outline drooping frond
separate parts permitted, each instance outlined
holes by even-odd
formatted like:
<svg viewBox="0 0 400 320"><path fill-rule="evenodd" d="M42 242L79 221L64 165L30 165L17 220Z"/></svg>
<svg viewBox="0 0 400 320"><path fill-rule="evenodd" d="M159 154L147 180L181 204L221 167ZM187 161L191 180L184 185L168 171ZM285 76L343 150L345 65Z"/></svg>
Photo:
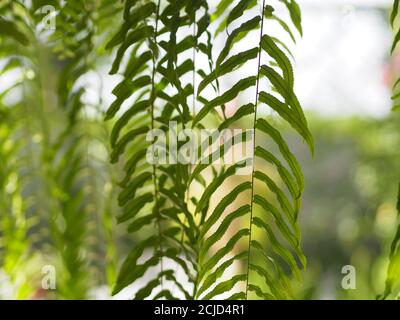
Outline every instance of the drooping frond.
<svg viewBox="0 0 400 320"><path fill-rule="evenodd" d="M400 79L395 82L395 83L393 87L393 93L392 100L394 101L393 110L394 111L398 110L400 107L398 103L400 96L399 90ZM394 0L394 2L390 20L392 27L395 28L396 24L396 18L398 17L399 11L399 0ZM397 29L399 30L395 30L395 35L392 46L391 51L392 54L397 47L400 40L400 28Z"/></svg>
<svg viewBox="0 0 400 320"><path fill-rule="evenodd" d="M206 31L207 17L196 20L196 10L207 4L202 1L171 1L167 3L151 1L135 2L126 1L124 11L124 23L121 28L108 43L107 49L118 47L110 73L120 75L121 81L112 92L116 97L106 114L106 120L116 119L111 134L111 162L115 163L119 162L123 163L124 173L120 183L122 190L119 197L119 203L124 213L117 219L121 223L129 221L128 232L138 232L153 225L156 229L157 237L152 236L132 250L122 265L114 290L114 294L139 279L149 270L154 274L154 280L136 293L136 298L144 299L152 295L158 298L174 297L170 290L171 284L180 291L179 295L190 299L191 295L176 279L173 272L163 266L174 264L186 274L188 282L192 282L193 260L193 253L185 241L193 243L196 236L196 225L184 200L189 172L189 165L149 163L148 159L151 143L160 137L151 136L151 132L167 136L174 133L169 131L169 122L174 121L180 128L185 127L190 120L189 97L193 95L193 85L183 83L181 78L194 70L193 52L201 48L206 51L208 45L197 42L201 35ZM196 30L181 39L180 29L191 29ZM192 53L188 59L181 61L180 57L188 52ZM149 252L150 258L142 263L138 261ZM157 288L159 292L152 292Z"/></svg>
<svg viewBox="0 0 400 320"><path fill-rule="evenodd" d="M8 86L0 87L0 208L0 272L6 275L13 286L11 296L1 298L9 298L26 299L31 293L33 289L28 281L26 272L32 257L31 246L32 239L29 235L32 228L36 226L36 222L29 213L30 203L23 193L29 186L31 177L30 155L26 155L32 146L31 133L27 121L21 121L22 115L26 113L25 98L28 93L28 89L26 84L29 80L32 68L36 61L31 56L33 49L31 45L32 33L23 20L24 7L17 2L13 4L7 2L0 4L0 44L2 48L0 59L1 66L0 81ZM4 81L12 73L19 75L11 81ZM21 5L20 16L15 14L14 7ZM10 104L5 101L14 95L18 97Z"/></svg>
<svg viewBox="0 0 400 320"><path fill-rule="evenodd" d="M111 162L121 164L124 168L119 199L123 212L118 219L119 223L129 222L128 232L145 233L153 225L156 232L135 246L122 264L114 291L115 294L144 277L151 280L136 293L136 298L166 298L209 299L229 296L234 299L245 298L252 292L262 298L290 298L289 273L300 278L300 268L306 264L300 246L300 237L297 222L304 182L300 167L287 142L273 122L262 115L269 107L293 128L313 150L313 142L303 111L293 90L294 81L289 49L281 40L264 32L264 25L267 20L280 25L289 38L294 40L293 27L302 33L299 6L293 1L277 1L277 5L287 9L287 17L293 26L274 14L273 6L253 0L221 1L212 15L206 1L184 1L170 0L165 3L158 1L125 2L123 24L107 45L108 49L116 48L114 61L110 73L120 77L121 81L113 90L115 99L108 109L105 119L113 122ZM181 129L201 130L211 123L216 123L219 131L226 131L246 117L253 119L251 135L241 133L230 137L227 145L219 145L209 153L202 153L202 146L218 143L219 136L213 135L200 143L197 154L199 161L195 163L180 161L172 150L183 150L185 141L176 133ZM224 157L234 149L239 140L254 143L252 156L232 163L225 163ZM227 115L227 105L247 92L254 98L237 109L231 117ZM232 76L239 69L248 74L224 91L220 84L225 76ZM256 44L244 51L237 52L238 42L258 33ZM232 187L229 181L241 170L250 168L250 172L242 182ZM216 56L213 44L215 37L221 37L227 34L223 47ZM173 266L186 275L185 287L167 266ZM280 156L273 154L263 142L268 138L274 144ZM156 162L149 159L156 154L176 161ZM227 275L238 266L239 261L244 267L229 279ZM212 199L218 199L217 206L211 207ZM252 70L247 67L253 62L258 65ZM267 238L268 248L261 246ZM221 188L230 188L230 192L223 192ZM226 240L226 234L233 232L232 236ZM248 227L240 227L245 220ZM200 59L209 63L198 64ZM213 160L221 160L218 166ZM244 200L248 203L239 205Z"/></svg>
<svg viewBox="0 0 400 320"><path fill-rule="evenodd" d="M94 278L88 264L93 264L92 254L95 250L88 240L91 226L89 222L101 209L92 204L97 185L93 178L94 161L88 161L88 146L92 137L88 137L87 133L90 120L83 117L86 105L83 99L88 83L83 81L85 76L92 67L93 55L93 41L95 28L92 16L94 2L67 1L61 6L60 1L31 1L14 1L1 3L1 35L2 53L7 53L11 58L6 63L5 72L13 69L21 73L21 79L1 94L5 95L19 91L20 101L9 108L10 118L18 117L21 126L10 126L9 121L3 123L7 130L12 130L9 140L19 138L26 146L14 156L18 160L13 167L15 174L22 175L25 179L17 179L16 187L21 200L20 209L26 217L34 217L34 223L24 223L25 232L31 234L32 241L43 253L55 255L60 260L63 271L59 281L58 289L61 298L86 298L90 279ZM48 30L42 22L43 16L41 8L46 5L59 10L55 30ZM21 244L20 248L29 251L23 244L23 232L15 232L14 237L18 236L18 240ZM13 231L10 223L7 231ZM25 294L31 293L25 287ZM19 225L24 221L21 216ZM51 122L47 114L51 114Z"/></svg>
<svg viewBox="0 0 400 320"><path fill-rule="evenodd" d="M111 12L117 13L121 10L119 6L110 7L109 1L70 1L62 4L58 3L57 28L46 40L46 44L50 47L52 54L56 56L59 69L57 82L58 104L66 120L51 147L53 151L49 160L53 166L49 175L54 178L53 184L59 190L54 197L55 201L54 205L61 214L56 217L52 227L53 237L67 275L63 281L61 293L65 298L86 298L91 281L104 275L113 280L114 266L112 262L106 267L98 260L103 256L102 251L112 255L105 257L109 260L114 258L115 252L109 218L111 206L101 199L106 196L109 201L113 201L111 188L105 186L101 189L102 177L97 174L98 164L91 153L94 148L104 148L106 144L99 138L104 134L100 131L108 127L99 123L101 115L100 104L90 104L85 97L91 88L90 74L95 72L96 55L95 46L108 31L102 24L104 17L95 15L97 11L105 16ZM104 232L104 248L98 243L92 242L93 236L98 236ZM103 220L103 226L89 222ZM113 174L107 173L105 175L107 180Z"/></svg>
<svg viewBox="0 0 400 320"><path fill-rule="evenodd" d="M200 235L198 241L200 250L199 267L199 287L195 297L208 299L234 293L233 298L244 298L257 297L263 299L292 297L287 271L300 279L300 268L305 266L305 258L300 247L300 239L297 218L300 207L300 199L304 186L304 181L300 166L284 138L271 120L262 116L266 107L270 107L300 135L313 151L313 140L301 107L293 89L294 82L292 66L282 42L264 32L266 20L274 17L286 31L290 30L287 23L282 19L273 15L274 9L270 4L263 3L258 11L257 1L244 0L236 2L221 1L213 17L219 23L216 34L222 34L222 30L226 30L227 36L224 46L217 56L214 69L199 85L198 93L199 97L211 82L232 73L241 68L246 70L247 77L240 79L225 92L206 102L204 106L194 118L193 125L201 124L209 113L217 107L235 100L240 100L241 94L253 91L254 102L239 107L233 117L227 120L229 125L249 115L253 118L253 142L254 157L251 167L250 181L241 183L228 193L207 216L200 228ZM223 170L205 190L196 208L196 212L203 210L203 203L217 193L238 168L246 166L245 162L239 162ZM295 1L283 1L289 12L291 22L301 33L299 9ZM253 47L241 52L235 50L238 42L258 32L258 40ZM248 227L232 231L234 235L221 247L216 245L227 231L233 229L244 219L249 220ZM237 261L243 261L247 267L229 279L229 269ZM249 204L236 209L231 207L237 198L250 197ZM269 138L279 151L279 157L269 151L264 143ZM247 69L253 60L258 65L253 74ZM275 168L277 175L264 171L267 164ZM238 251L244 238L248 243L247 250ZM198 175L206 166L193 170ZM268 249L262 245L267 238ZM210 254L212 247L219 249ZM217 229L211 229L215 225L219 225Z"/></svg>
<svg viewBox="0 0 400 320"><path fill-rule="evenodd" d="M25 273L26 261L30 258L28 233L31 223L26 215L27 203L20 193L26 183L23 178L18 165L18 158L22 144L17 142L19 132L18 123L14 118L12 113L5 109L1 101L0 103L0 156L1 160L0 169L0 263L3 272L10 278L10 282L16 285L13 293L13 297L23 299L30 293L30 289L27 284L27 280L23 277L18 279L18 275Z"/></svg>

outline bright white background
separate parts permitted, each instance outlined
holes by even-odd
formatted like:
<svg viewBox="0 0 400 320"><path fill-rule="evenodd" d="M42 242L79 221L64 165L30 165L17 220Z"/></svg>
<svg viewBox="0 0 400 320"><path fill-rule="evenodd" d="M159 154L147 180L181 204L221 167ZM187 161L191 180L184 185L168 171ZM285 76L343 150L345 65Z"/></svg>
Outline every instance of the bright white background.
<svg viewBox="0 0 400 320"><path fill-rule="evenodd" d="M388 63L392 34L387 23L387 18L392 1L388 0L298 0L303 13L304 38L299 41L294 53L296 60L296 81L297 93L305 109L315 110L324 115L337 115L346 116L356 114L366 116L384 116L390 112L391 105L389 88L385 81L385 71Z"/></svg>

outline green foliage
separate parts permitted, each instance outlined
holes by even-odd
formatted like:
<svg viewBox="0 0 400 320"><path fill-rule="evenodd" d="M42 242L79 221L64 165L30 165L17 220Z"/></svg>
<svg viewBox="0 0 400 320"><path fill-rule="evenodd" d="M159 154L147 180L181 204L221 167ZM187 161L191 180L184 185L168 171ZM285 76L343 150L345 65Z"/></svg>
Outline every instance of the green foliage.
<svg viewBox="0 0 400 320"><path fill-rule="evenodd" d="M0 204L1 208L0 225L0 236L1 264L3 271L9 278L14 287L12 294L15 298L23 299L28 297L33 290L26 279L26 266L32 257L28 233L34 222L27 214L28 202L22 195L22 191L29 181L20 170L21 164L27 164L25 157L21 157L22 150L29 148L29 143L25 139L26 130L22 121L17 121L18 117L25 111L22 101L17 100L12 106L8 106L4 100L9 95L19 91L26 92L25 82L27 79L26 66L31 62L29 58L32 48L28 47L30 32L13 9L10 3L0 5L1 16L0 21L1 28L0 35L0 42L2 46L2 54L8 59L0 74L3 78L9 72L20 72L20 77L14 81L6 88L1 88L0 97L0 147L1 168L0 179Z"/></svg>
<svg viewBox="0 0 400 320"><path fill-rule="evenodd" d="M365 261L363 252L386 233L362 228L369 240L360 243L354 253L336 259L329 256L354 249L341 235L341 230L352 217L336 225L335 220L340 214L341 193L332 197L327 173L336 173L330 162L321 168L313 167L306 176L318 175L325 184L315 184L311 192L315 202L306 218L329 227L311 230L303 242L298 221L305 182L299 161L307 150L295 150L292 146L302 139L313 154L314 142L301 106L294 91L293 56L290 49L302 32L300 7L294 0L257 1L253 0L163 0L111 1L6 0L0 2L0 212L0 295L6 292L4 283L12 285L12 292L6 298L51 298L76 299L93 298L105 283L113 294L126 293L136 299L286 299L311 296L313 289L299 284L306 266L302 245L328 252L329 259ZM376 228L392 222L393 209L388 203L393 190L386 185L393 175L392 155L397 154L392 145L397 138L390 135L397 120L349 122L346 143L357 135L354 144L365 151L358 161L370 169L358 182L363 188L377 191L343 196L365 224L365 210L376 213ZM185 142L175 134L189 128L197 132L210 127L225 129L250 129L252 138L242 132L229 137L230 146L222 145L215 135L201 141L198 149L199 163L150 163L146 157L157 139L148 142L147 135L153 128L165 133L168 157L170 146L185 151ZM384 298L395 297L399 289L400 228L392 244ZM336 118L333 124L322 123L318 132L319 150L331 149L330 138L341 134ZM57 272L57 290L40 291L43 264L54 264ZM237 146L236 137L251 141L252 151L243 159L230 164L225 158ZM45 30L41 8L47 4L57 9L56 30ZM367 282L369 296L376 288L374 263L369 269L357 270L360 283ZM316 265L313 258L312 282L329 267ZM348 177L335 187L347 194L352 180ZM399 108L398 80L393 89L394 111ZM108 104L108 82L118 81L112 92L115 100ZM390 22L395 28L399 6L396 0ZM279 39L273 32L273 24L282 31ZM400 40L400 31L395 36L392 52ZM332 250L342 239L345 249ZM215 143L205 154L200 147ZM242 169L249 169L248 175L236 175ZM367 258L377 258L381 253L372 252ZM315 245L316 239L330 245ZM378 178L371 184L368 174ZM105 77L103 67L108 68L110 75Z"/></svg>
<svg viewBox="0 0 400 320"><path fill-rule="evenodd" d="M399 280L400 270L400 226L397 231L394 239L391 246L390 253L390 257L389 255L390 260L387 272L386 284L385 291L382 297L384 299L388 297L389 295L393 294L395 295L398 289L400 278ZM398 196L397 209L400 215L400 184L399 186L399 191Z"/></svg>
<svg viewBox="0 0 400 320"><path fill-rule="evenodd" d="M21 74L17 81L1 93L1 111L2 153L2 199L1 230L1 247L4 251L3 271L11 277L11 281L19 290L13 294L18 298L28 298L39 285L21 281L21 276L34 257L34 248L39 248L42 254L59 256L53 263L60 267L60 275L57 279L57 296L66 299L81 299L87 297L88 290L95 280L94 274L103 272L96 263L99 245L90 240L90 236L104 230L108 261L115 254L109 214L116 209L111 204L115 196L110 187L106 195L97 191L101 182L96 176L96 160L89 157L88 145L105 147L105 143L100 141L103 134L99 128L91 129L93 122L86 115L87 103L83 102L87 84L83 82L86 75L93 67L93 55L95 24L92 14L95 2L68 1L61 9L58 1L34 1L30 4L20 1L7 1L0 4L1 20L0 40L6 65L2 73L13 71ZM40 23L42 19L38 11L44 5L51 5L61 12L57 17L57 31L48 33ZM115 265L111 261L107 266L108 278L113 282ZM20 100L10 107L4 100L13 95ZM107 9L107 1L97 3L106 6L98 9L99 13ZM103 226L93 225L97 218L104 220ZM105 196L109 201L97 200ZM40 275L40 265L35 272ZM11 197L6 196L10 191Z"/></svg>
<svg viewBox="0 0 400 320"><path fill-rule="evenodd" d="M30 222L25 214L26 204L21 195L21 191L23 183L17 167L17 155L21 146L16 142L13 134L16 129L5 124L10 121L9 114L3 112L0 124L0 156L2 160L0 167L0 209L2 214L0 221L0 230L1 236L0 240L1 264L6 274L10 276L12 282L17 284L14 296L22 299L27 297L31 290L27 284L26 279L21 280L17 279L19 273L24 274L24 261L30 258L28 252L29 244L27 234Z"/></svg>
<svg viewBox="0 0 400 320"><path fill-rule="evenodd" d="M392 243L390 253L390 260L387 272L387 275L385 291L381 298L385 299L391 294L396 294L398 291L398 287L400 283L400 224L399 226L396 235ZM393 8L390 20L392 27L394 27L396 19L399 13L399 0L394 0ZM397 105L397 101L400 95L397 91L400 80L398 80L394 85L393 90L394 94L392 98L395 102L393 107L393 111L395 111L400 107ZM400 40L400 28L396 34L393 43L391 53L395 50ZM399 189L397 204L397 209L400 215L400 184Z"/></svg>
<svg viewBox="0 0 400 320"><path fill-rule="evenodd" d="M135 298L174 298L170 286L179 288L181 297L192 299L210 299L230 296L236 299L251 298L272 299L293 297L289 278L293 275L301 279L300 269L307 265L300 246L300 234L297 220L304 180L299 163L281 133L259 109L269 107L299 133L313 153L313 140L301 107L293 89L294 80L291 62L287 55L287 48L279 39L264 33L264 25L267 19L278 21L279 25L294 38L288 23L274 15L274 7L252 0L222 1L211 14L206 1L170 1L125 1L124 20L119 30L109 42L107 49L117 48L111 74L120 74L123 78L113 91L115 98L106 115L106 120L115 119L111 139L111 163L122 163L125 173L120 182L122 189L119 200L123 213L118 219L119 223L129 221L128 232L144 232L153 226L157 232L134 247L123 263L113 293L115 294L146 275L147 284L137 292ZM211 122L217 123L220 130L241 122L247 115L253 117L254 157L251 161L251 175L237 186L229 186L229 180L237 170L246 166L246 160L232 165L198 164L148 164L145 156L150 144L144 137L150 129L159 129L168 134L171 129L167 124L174 120L179 128L201 129ZM257 69L252 72L246 71L247 77L240 79L223 93L219 84L222 77L249 66L251 60L257 60ZM287 10L291 22L298 32L302 33L300 11L296 1L281 1ZM241 97L244 92L253 92L254 101L247 101L231 118L225 114L226 104ZM237 44L254 32L260 33L255 47L236 54ZM216 54L212 44L215 37L222 36L225 29L227 34L224 47ZM192 290L185 289L173 275L176 268L185 274ZM201 155L204 159L223 156L227 150L218 147L214 154ZM276 168L277 175L272 176L262 170L266 162ZM278 151L275 156L263 142L271 138ZM232 211L231 204L245 198L246 204ZM245 268L232 275L232 268L243 260ZM200 67L195 63L204 55L210 65ZM269 190L277 199L267 199L263 190ZM247 221L248 227L237 229L238 221ZM256 12L258 7L258 13L247 21L243 19L250 12ZM211 199L220 198L214 209L210 207ZM216 24L216 32L213 36L209 31L211 24ZM224 236L228 230L233 234L228 242ZM192 80L185 80L188 73L192 75ZM262 245L267 237L268 248ZM237 254L237 248L244 246L243 250ZM165 266L175 266L171 271ZM255 188L258 183L264 188ZM223 191L228 185L231 190Z"/></svg>

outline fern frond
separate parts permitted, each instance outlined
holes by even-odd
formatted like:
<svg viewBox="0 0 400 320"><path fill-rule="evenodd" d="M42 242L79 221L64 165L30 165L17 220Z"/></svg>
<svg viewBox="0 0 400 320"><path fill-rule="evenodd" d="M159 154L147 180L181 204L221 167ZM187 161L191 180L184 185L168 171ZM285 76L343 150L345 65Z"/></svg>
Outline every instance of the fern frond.
<svg viewBox="0 0 400 320"><path fill-rule="evenodd" d="M0 59L4 66L0 72L0 78L7 77L7 72L16 72L20 76L5 88L0 88L0 156L1 160L0 169L0 262L1 272L7 276L12 287L11 295L2 297L8 299L28 299L34 289L27 278L27 268L33 256L30 243L35 239L31 235L37 226L37 221L28 213L32 203L23 193L29 186L31 176L32 164L31 154L25 155L31 151L32 143L32 135L28 121L21 121L21 115L26 114L25 105L29 94L28 81L28 71L35 67L37 62L32 56L33 51L32 42L32 32L22 17L16 15L14 10L15 6L20 6L20 14L29 16L29 10L18 2L12 3L8 2L0 5L1 16L0 21L0 41L2 48ZM6 105L5 98L15 93L19 97L14 103Z"/></svg>
<svg viewBox="0 0 400 320"><path fill-rule="evenodd" d="M383 294L384 295L378 298L386 299L390 294L396 294L396 289L400 282L399 276L400 272L400 225L397 230L396 234L392 242L390 252L389 259L390 259L387 271L385 286L385 290ZM400 183L399 185L399 190L397 204L397 210L400 216Z"/></svg>
<svg viewBox="0 0 400 320"><path fill-rule="evenodd" d="M10 282L13 286L12 298L16 298L23 299L28 297L31 290L25 277L19 275L25 272L24 268L28 261L32 256L30 250L30 246L28 233L33 225L31 219L27 216L26 211L28 204L21 194L26 182L23 178L18 165L18 157L21 151L21 144L16 141L20 128L12 124L13 120L12 112L3 110L2 102L0 102L0 112L1 116L0 125L0 155L1 159L0 172L0 255L0 261L1 271L9 277Z"/></svg>
<svg viewBox="0 0 400 320"><path fill-rule="evenodd" d="M25 79L22 105L25 109L20 121L27 124L26 135L28 154L20 157L27 158L30 164L21 170L28 171L30 181L21 194L29 200L30 206L26 208L26 213L35 214L35 219L46 228L50 224L52 247L50 253L56 255L65 271L60 278L59 287L60 296L64 298L81 298L86 297L89 281L88 260L83 253L93 254L88 241L89 217L93 212L92 197L90 189L92 180L88 172L90 165L87 158L85 131L82 119L84 108L83 97L86 87L79 82L90 68L89 57L92 51L94 27L89 6L94 3L90 1L84 2L68 1L61 9L58 1L51 1L44 3L54 5L60 12L57 18L57 31L49 34L39 27L42 17L36 11L44 4L39 1L28 2L22 1L13 1L6 4L7 12L6 17L15 23L14 32L11 36L17 43L26 44L23 48L14 51L14 55L18 57L22 69L30 76ZM42 248L50 241L48 231L33 229L32 233L36 232L34 243ZM46 93L51 91L58 99L49 101ZM44 57L51 57L51 66L43 64ZM33 137L37 137L38 141L31 147ZM51 113L53 122L48 119L47 112ZM27 41L21 40L22 33Z"/></svg>
<svg viewBox="0 0 400 320"><path fill-rule="evenodd" d="M175 294L164 288L166 282L171 282L186 299L193 296L163 267L167 261L174 263L188 276L188 282L192 281L194 254L190 246L185 241L193 242L196 236L196 224L183 199L185 195L189 167L185 165L169 165L149 164L145 161L146 154L151 145L144 138L149 129L159 129L168 134L169 121L175 120L179 126L185 126L191 119L188 99L193 93L193 86L183 84L181 80L182 76L194 70L194 59L179 61L178 56L188 50L197 50L198 39L206 30L208 17L204 16L196 21L196 11L207 3L200 1L170 1L164 5L159 1L149 1L141 3L126 2L124 10L124 24L107 45L108 49L118 46L115 59L110 73L115 75L118 71L124 78L112 93L117 97L106 113L106 121L116 118L111 135L112 154L111 161L115 163L119 161L124 163L125 176L120 183L122 190L118 199L124 213L117 219L120 223L128 221L128 232L138 232L153 225L156 227L158 236L147 242L140 254L148 251L151 256L149 262L139 266L131 257L138 249L133 249L121 268L114 291L115 294L142 277L144 273L155 267L159 269L157 277L137 292L136 297L147 298L152 295L157 298L173 298ZM195 24L197 32L182 39L178 38L178 29L186 27ZM133 98L135 102L129 107L125 108L126 101ZM129 273L137 274L133 278Z"/></svg>

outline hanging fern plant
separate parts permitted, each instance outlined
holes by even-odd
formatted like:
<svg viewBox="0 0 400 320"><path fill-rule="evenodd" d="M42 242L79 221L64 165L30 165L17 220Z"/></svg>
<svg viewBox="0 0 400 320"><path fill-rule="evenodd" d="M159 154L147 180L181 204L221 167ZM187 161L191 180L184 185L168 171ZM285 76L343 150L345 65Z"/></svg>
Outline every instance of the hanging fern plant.
<svg viewBox="0 0 400 320"><path fill-rule="evenodd" d="M275 124L275 117L267 117L265 111L271 110L290 125L308 145L313 153L313 139L301 106L294 92L294 78L289 49L281 40L266 32L266 23L277 23L291 39L295 39L293 29L302 34L300 8L294 0L285 0L272 2L249 0L232 1L221 0L212 12L206 0L125 1L122 27L108 43L107 49L117 48L110 74L119 74L121 80L114 90L115 100L107 111L105 119L113 122L111 163L122 163L125 173L120 182L121 190L119 203L124 213L117 218L120 223L128 222L128 232L147 234L152 229L151 236L136 244L122 264L113 293L117 293L131 284L145 281L145 285L136 292L135 298L200 299L224 298L233 299L292 299L291 276L301 279L301 269L306 266L306 259L301 249L298 219L304 182L300 166L288 143ZM173 138L167 141L166 154L173 144L180 150L184 144L172 131L170 122L175 122L177 130L200 130L212 123L222 130L230 127L246 117L252 118L252 153L249 159L231 164L225 163L223 158L228 150L222 146L210 153L200 154L200 159L221 159L222 166L210 161L205 163L148 163L146 155L157 140L148 141L145 134L156 129ZM221 83L225 77L234 75L238 68L247 75L244 79L236 79L232 87L222 90ZM240 177L241 183L231 186L230 181L237 171L250 163L249 175ZM231 115L227 115L227 104L247 96L252 96ZM252 39L255 33L257 39L254 47L239 51L239 44ZM280 15L285 8L289 22L274 12L277 7ZM225 41L221 50L216 45L216 39ZM211 199L218 201L215 207L210 206ZM262 245L267 238L268 248Z"/></svg>

